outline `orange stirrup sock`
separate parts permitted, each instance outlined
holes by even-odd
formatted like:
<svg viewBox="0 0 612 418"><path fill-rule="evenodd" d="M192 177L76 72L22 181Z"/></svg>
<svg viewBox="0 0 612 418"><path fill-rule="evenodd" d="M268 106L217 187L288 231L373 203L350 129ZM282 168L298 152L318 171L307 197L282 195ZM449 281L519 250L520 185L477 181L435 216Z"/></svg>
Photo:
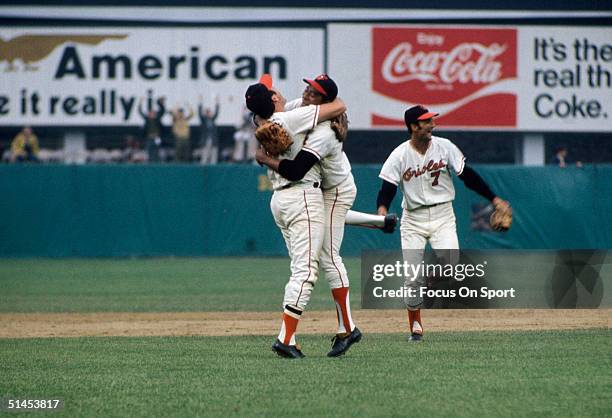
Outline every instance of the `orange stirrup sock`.
<svg viewBox="0 0 612 418"><path fill-rule="evenodd" d="M281 329L278 338L283 344L288 345L295 345L295 335L296 331L299 321L302 312L295 308L287 305L283 313L282 320Z"/></svg>
<svg viewBox="0 0 612 418"><path fill-rule="evenodd" d="M338 288L332 289L332 294L335 302L338 321L338 334L351 333L355 327L351 314L349 296L349 288L347 287Z"/></svg>
<svg viewBox="0 0 612 418"><path fill-rule="evenodd" d="M423 333L423 329L421 320L420 309L416 310L408 310L408 317L410 328L411 333L414 333L422 335Z"/></svg>

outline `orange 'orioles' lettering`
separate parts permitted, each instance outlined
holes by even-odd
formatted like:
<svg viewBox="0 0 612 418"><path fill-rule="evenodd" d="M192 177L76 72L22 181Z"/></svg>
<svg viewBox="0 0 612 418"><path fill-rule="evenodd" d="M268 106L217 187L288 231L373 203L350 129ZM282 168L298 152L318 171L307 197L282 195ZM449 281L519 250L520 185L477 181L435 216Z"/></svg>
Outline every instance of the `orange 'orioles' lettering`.
<svg viewBox="0 0 612 418"><path fill-rule="evenodd" d="M410 167L403 173L403 179L408 182L414 177L415 178L427 172L437 171L447 166L447 164L442 160L435 162L431 159L427 164L427 165L421 168L417 166L416 170Z"/></svg>

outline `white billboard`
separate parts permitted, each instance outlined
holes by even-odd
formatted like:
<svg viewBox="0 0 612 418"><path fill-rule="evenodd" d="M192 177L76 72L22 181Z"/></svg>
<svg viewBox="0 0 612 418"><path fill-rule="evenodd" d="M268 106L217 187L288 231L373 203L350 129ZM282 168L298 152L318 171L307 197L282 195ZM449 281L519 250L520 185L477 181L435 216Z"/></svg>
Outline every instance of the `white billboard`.
<svg viewBox="0 0 612 418"><path fill-rule="evenodd" d="M317 75L323 71L324 34L322 29L160 28L135 28L123 27L91 28L79 27L37 28L0 28L0 125L141 125L143 121L138 111L139 105L144 112L161 97L166 97L167 108L191 105L196 112L201 95L205 107L213 106L215 96L219 97L221 109L217 124L234 125L240 121L246 88L266 72L271 72L277 86L290 98L299 96L303 88L302 77Z"/></svg>
<svg viewBox="0 0 612 418"><path fill-rule="evenodd" d="M533 131L612 131L612 28L531 26L498 26L355 24L335 24L329 26L329 74L339 85L340 96L348 103L352 128L362 129L404 128L403 111L414 104L422 104L440 113L438 126L449 129L485 129Z"/></svg>

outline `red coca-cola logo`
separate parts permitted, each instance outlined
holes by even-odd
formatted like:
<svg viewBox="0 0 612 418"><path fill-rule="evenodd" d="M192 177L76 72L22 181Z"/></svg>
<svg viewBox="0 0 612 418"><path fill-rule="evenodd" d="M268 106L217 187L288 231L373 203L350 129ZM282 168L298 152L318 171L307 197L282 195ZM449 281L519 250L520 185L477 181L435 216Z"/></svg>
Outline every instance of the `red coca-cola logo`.
<svg viewBox="0 0 612 418"><path fill-rule="evenodd" d="M439 122L445 122L458 126L516 126L516 94L508 89L506 81L516 79L517 72L516 29L421 28L408 28L376 27L372 29L373 48L372 67L373 81L373 90L383 96L410 104L422 104L436 111L436 105L443 108ZM388 125L402 122L402 115L387 115L380 111L372 117L372 124Z"/></svg>

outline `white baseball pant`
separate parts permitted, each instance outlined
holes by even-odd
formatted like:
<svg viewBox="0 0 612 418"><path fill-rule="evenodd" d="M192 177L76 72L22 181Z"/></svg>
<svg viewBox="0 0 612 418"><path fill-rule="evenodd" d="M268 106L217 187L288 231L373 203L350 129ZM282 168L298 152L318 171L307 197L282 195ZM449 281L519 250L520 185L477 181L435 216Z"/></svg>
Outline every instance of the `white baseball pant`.
<svg viewBox="0 0 612 418"><path fill-rule="evenodd" d="M323 197L325 212L325 230L322 250L320 259L321 267L329 284L331 289L343 287L349 287L349 281L347 272L340 255L340 250L343 240L346 214L350 209L355 201L357 190L352 174L348 174L350 175L341 183L335 187L328 189L323 192Z"/></svg>
<svg viewBox="0 0 612 418"><path fill-rule="evenodd" d="M451 201L429 207L423 207L412 210L403 209L400 226L401 242L404 260L408 263L417 265L422 262L425 248L428 241L430 245L436 252L439 257L452 258L444 261L451 263L457 263L455 257L459 253L455 251L448 252L443 250L459 250L456 228L456 220ZM419 288L426 285L426 278L420 273L416 278L409 275L405 277L405 287L414 289L414 297L407 296L404 300L409 309L417 309L422 305L423 299L419 293Z"/></svg>
<svg viewBox="0 0 612 418"><path fill-rule="evenodd" d="M285 287L285 293L283 303L283 308L288 305L303 311L309 302L311 293L318 277L320 252L323 243L324 229L324 210L322 192L320 188L316 188L311 184L298 184L286 189L275 191L272 197L270 204L273 216L285 240L291 262L290 268L291 274L289 281Z"/></svg>

